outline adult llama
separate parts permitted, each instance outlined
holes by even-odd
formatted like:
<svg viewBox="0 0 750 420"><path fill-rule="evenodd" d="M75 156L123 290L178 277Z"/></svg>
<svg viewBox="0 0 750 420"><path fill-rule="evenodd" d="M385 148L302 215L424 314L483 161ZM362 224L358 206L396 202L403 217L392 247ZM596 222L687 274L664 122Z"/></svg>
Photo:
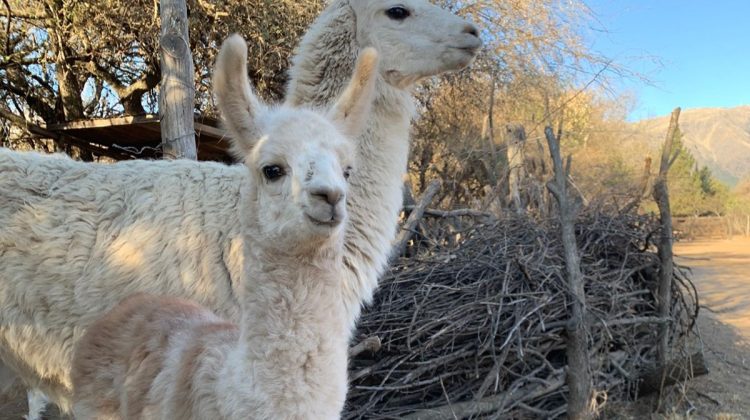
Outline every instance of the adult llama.
<svg viewBox="0 0 750 420"><path fill-rule="evenodd" d="M238 211L242 186L248 181L245 167L185 161L159 162L130 161L107 165L76 162L60 155L50 156L1 150L0 155L0 293L0 360L30 387L40 389L65 410L70 410L72 350L89 325L123 298L137 291L190 299L215 311L220 316L237 322L244 252ZM415 110L410 87L423 78L463 68L471 62L481 44L475 26L423 0L337 0L330 3L303 38L293 60L287 94L287 104L328 108L344 90L359 52L370 45L379 51L381 59L375 83L375 102L363 132L355 141L355 157L360 164L349 180L347 199L349 221L344 234L344 299L351 328L357 320L362 303L369 301L387 261L401 203L401 178L406 169L409 149L409 126Z"/></svg>

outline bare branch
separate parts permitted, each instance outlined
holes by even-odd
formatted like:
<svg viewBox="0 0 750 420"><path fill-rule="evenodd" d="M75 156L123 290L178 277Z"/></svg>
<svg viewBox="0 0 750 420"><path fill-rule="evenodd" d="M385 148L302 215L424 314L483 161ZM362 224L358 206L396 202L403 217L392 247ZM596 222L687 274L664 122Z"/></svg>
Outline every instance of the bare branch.
<svg viewBox="0 0 750 420"><path fill-rule="evenodd" d="M372 336L365 339L349 349L349 357L353 358L365 352L376 352L380 350L382 344L380 338L377 336Z"/></svg>
<svg viewBox="0 0 750 420"><path fill-rule="evenodd" d="M404 417L403 418L409 420L448 420L479 417L481 414L495 411L507 404L511 404L515 405L527 401L531 401L540 396L561 388L565 382L561 375L550 382L540 384L536 383L532 383L525 387L486 397L479 401L471 401L453 404L434 408L426 409Z"/></svg>
<svg viewBox="0 0 750 420"><path fill-rule="evenodd" d="M470 209L462 209L446 210L430 209L428 208L424 210L424 216L429 216L446 218L457 217L491 218L495 217L493 213ZM414 205L404 206L404 210L414 210L418 207Z"/></svg>
<svg viewBox="0 0 750 420"><path fill-rule="evenodd" d="M423 194L418 205L417 205L404 223L392 247L391 259L397 258L403 254L406 249L406 247L413 234L415 229L424 215L425 210L430 204L440 189L441 185L440 181L432 181Z"/></svg>
<svg viewBox="0 0 750 420"><path fill-rule="evenodd" d="M2 0L6 8L7 13L6 18L7 18L6 27L6 49L5 53L8 57L11 53L10 45L11 23L12 11L8 0Z"/></svg>
<svg viewBox="0 0 750 420"><path fill-rule="evenodd" d="M3 89L23 99L30 108L45 120L45 122L49 122L54 119L55 111L53 107L46 103L43 96L32 95L33 90L28 84L26 80L22 77L13 77L11 72L7 72L6 75L8 76L6 81L0 80L0 89ZM13 85L17 82L20 86Z"/></svg>

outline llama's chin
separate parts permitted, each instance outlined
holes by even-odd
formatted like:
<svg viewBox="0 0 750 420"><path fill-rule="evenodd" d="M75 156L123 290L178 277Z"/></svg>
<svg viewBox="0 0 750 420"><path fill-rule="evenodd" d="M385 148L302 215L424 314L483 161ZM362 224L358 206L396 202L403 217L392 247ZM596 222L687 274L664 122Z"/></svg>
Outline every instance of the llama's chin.
<svg viewBox="0 0 750 420"><path fill-rule="evenodd" d="M337 237L343 226L343 219L320 220L306 213L305 218L301 223L297 225L297 229L296 240L312 246L316 247L334 237Z"/></svg>
<svg viewBox="0 0 750 420"><path fill-rule="evenodd" d="M322 220L314 217L308 214L306 214L307 219L313 226L317 227L334 229L341 224L342 218L338 217L334 217L330 219L326 220Z"/></svg>
<svg viewBox="0 0 750 420"><path fill-rule="evenodd" d="M341 228L341 227L346 217L337 215L328 220L321 220L307 214L306 215L306 223L311 241L319 240L324 241L335 235Z"/></svg>
<svg viewBox="0 0 750 420"><path fill-rule="evenodd" d="M443 71L459 71L471 64L477 55L481 44L477 45L472 45L462 47L449 47L445 54L446 60L446 66Z"/></svg>
<svg viewBox="0 0 750 420"><path fill-rule="evenodd" d="M385 70L382 74L385 81L390 85L400 89L406 89L423 79L448 72L454 72L462 70L471 64L478 53L478 49L473 46L465 47L447 47L442 55L441 61L435 61L433 69L422 68L417 72L413 72L408 69L403 69L393 68Z"/></svg>

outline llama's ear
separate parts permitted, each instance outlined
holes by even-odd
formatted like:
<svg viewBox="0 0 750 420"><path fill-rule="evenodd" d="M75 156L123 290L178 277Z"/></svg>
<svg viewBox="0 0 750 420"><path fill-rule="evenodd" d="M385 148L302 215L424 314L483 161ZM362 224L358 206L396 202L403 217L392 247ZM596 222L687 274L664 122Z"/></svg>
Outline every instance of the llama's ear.
<svg viewBox="0 0 750 420"><path fill-rule="evenodd" d="M259 137L259 131L256 124L257 116L263 106L252 91L247 72L247 45L244 39L238 34L234 34L224 41L216 60L213 78L213 86L219 110L231 137L231 151L238 159L243 159L252 149Z"/></svg>
<svg viewBox="0 0 750 420"><path fill-rule="evenodd" d="M375 95L375 83L378 72L379 58L377 51L369 46L360 53L351 79L347 87L331 109L329 115L338 125L346 135L352 138L359 136L362 132L368 119Z"/></svg>

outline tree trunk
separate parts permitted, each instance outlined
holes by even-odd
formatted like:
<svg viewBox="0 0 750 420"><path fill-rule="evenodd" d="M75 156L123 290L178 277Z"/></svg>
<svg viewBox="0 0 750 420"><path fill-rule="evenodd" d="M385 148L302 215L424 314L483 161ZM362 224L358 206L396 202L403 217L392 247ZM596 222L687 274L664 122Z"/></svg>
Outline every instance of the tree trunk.
<svg viewBox="0 0 750 420"><path fill-rule="evenodd" d="M673 229L667 181L668 169L674 161L673 150L673 143L677 130L681 108L676 108L672 113L671 118L662 152L659 173L654 185L653 196L659 208L661 224L661 233L658 248L658 255L661 262L659 273L659 288L658 292L659 318L671 318L671 291L673 275L673 239L672 234ZM660 366L666 366L669 356L669 324L665 323L659 327L658 342L658 356Z"/></svg>
<svg viewBox="0 0 750 420"><path fill-rule="evenodd" d="M586 304L583 275L580 268L580 262L574 228L577 206L568 194L567 183L570 167L570 158L567 162L567 166L563 165L560 149L560 136L555 137L551 127L546 127L545 132L553 162L554 178L546 186L555 197L558 204L561 228L561 237L565 255L566 273L570 303L570 317L566 328L567 342L566 348L567 362L567 382L569 390L568 415L569 419L594 419L592 382L588 353L587 328L584 320L586 312Z"/></svg>
<svg viewBox="0 0 750 420"><path fill-rule="evenodd" d="M76 55L69 47L68 43L71 36L68 29L71 22L67 19L64 2L61 0L54 0L49 6L53 9L54 17L53 32L50 36L56 45L55 66L56 78L61 106L62 115L58 115L58 122L78 120L84 118L84 110L83 101L81 95L83 90L76 71L68 62L68 58Z"/></svg>
<svg viewBox="0 0 750 420"><path fill-rule="evenodd" d="M84 117L83 108L83 103L81 99L81 89L75 74L68 66L65 61L63 56L56 64L56 75L62 107L64 115L64 121L73 121L82 119Z"/></svg>
<svg viewBox="0 0 750 420"><path fill-rule="evenodd" d="M187 9L185 0L161 0L160 5L161 31L161 68L162 74L159 101L159 110L161 125L162 147L164 157L170 159L197 159L197 153L195 141L194 116L195 89L194 84L194 66L189 45Z"/></svg>

